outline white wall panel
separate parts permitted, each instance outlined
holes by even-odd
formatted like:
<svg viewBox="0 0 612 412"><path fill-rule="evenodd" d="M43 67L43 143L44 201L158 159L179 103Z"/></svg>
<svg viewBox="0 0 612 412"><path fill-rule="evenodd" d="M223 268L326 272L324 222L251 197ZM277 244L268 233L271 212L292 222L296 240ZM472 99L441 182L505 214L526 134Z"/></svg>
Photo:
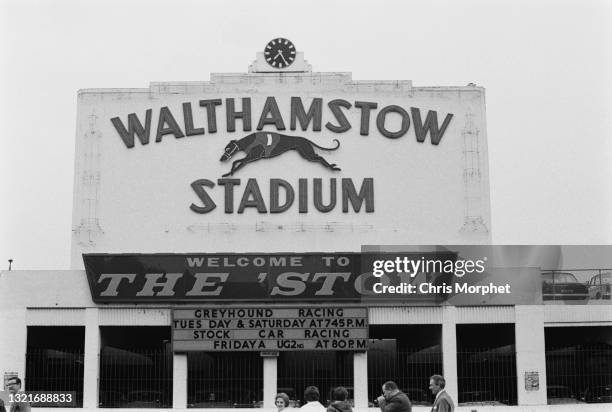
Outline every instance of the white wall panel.
<svg viewBox="0 0 612 412"><path fill-rule="evenodd" d="M514 307L510 306L492 307L494 306L477 306L473 307L457 307L458 313L457 323L515 323L515 318Z"/></svg>
<svg viewBox="0 0 612 412"><path fill-rule="evenodd" d="M26 324L29 326L85 326L85 309L73 308L31 308L26 310Z"/></svg>
<svg viewBox="0 0 612 412"><path fill-rule="evenodd" d="M143 89L87 89L78 93L72 252L72 268L83 268L82 253L182 253L186 251L224 252L231 251L261 252L263 247L274 252L325 250L359 251L362 244L378 244L382 238L388 244L437 244L441 239L454 244L489 244L491 239L488 161L484 90L480 87L413 87L410 81L353 81L350 73L306 73L277 75L268 73L214 74L209 82L154 83ZM334 138L340 145L337 151L324 151L324 158L342 170L332 170L303 158L296 151L249 164L231 176L241 181L233 190L234 205L225 205L225 190L217 180L230 171L231 163L219 161L226 145L233 140L239 140L255 132L266 117L268 97L278 108L278 124L261 124L261 131L303 137L323 147L335 147ZM359 190L366 178L372 199L369 211L363 206L359 212L342 208L342 178ZM270 204L271 179L283 178L295 191L295 201L284 211L272 214ZM290 121L296 114L293 97L307 110L320 98L321 128L311 121L306 130ZM241 214L237 211L249 179L256 180L267 210L248 207ZM322 178L324 197L336 195L335 208L324 212L314 206L314 179ZM340 99L350 106L343 109L348 129L335 133L325 125L339 125L329 103ZM124 132L135 119L148 127L148 138L131 140ZM204 205L191 183L208 193L216 207L204 212L191 207ZM245 131L243 120L226 120L242 109L242 98L248 99L250 125ZM366 127L358 101L374 105ZM213 123L201 101L218 102ZM440 140L421 128L435 118ZM171 131L164 126L171 116L177 128ZM308 189L299 191L299 179L307 179ZM298 198L303 199L309 210L300 212ZM213 185L202 189L201 182Z"/></svg>
<svg viewBox="0 0 612 412"><path fill-rule="evenodd" d="M170 309L160 308L114 308L110 309L99 309L99 326L170 326L171 322L171 313Z"/></svg>
<svg viewBox="0 0 612 412"><path fill-rule="evenodd" d="M442 324L443 314L443 307L375 307L369 309L369 324Z"/></svg>
<svg viewBox="0 0 612 412"><path fill-rule="evenodd" d="M595 322L612 322L612 305L545 305L543 308L545 315L545 323Z"/></svg>

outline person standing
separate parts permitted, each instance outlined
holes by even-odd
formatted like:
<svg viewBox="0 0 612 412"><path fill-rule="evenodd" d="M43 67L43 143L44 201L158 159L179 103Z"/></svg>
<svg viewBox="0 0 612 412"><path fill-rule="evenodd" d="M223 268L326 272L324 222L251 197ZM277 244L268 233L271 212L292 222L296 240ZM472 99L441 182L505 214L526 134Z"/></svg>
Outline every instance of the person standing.
<svg viewBox="0 0 612 412"><path fill-rule="evenodd" d="M18 398L13 400L10 407L10 412L30 412L31 410L29 402L25 399L21 399L21 395L25 395L21 390L21 381L16 375L8 379L7 386L10 394Z"/></svg>
<svg viewBox="0 0 612 412"><path fill-rule="evenodd" d="M452 399L450 395L446 392L445 387L445 380L443 376L439 375L434 375L430 377L429 388L435 397L435 398L431 412L454 412L454 404Z"/></svg>
<svg viewBox="0 0 612 412"><path fill-rule="evenodd" d="M376 399L382 412L412 412L411 403L407 395L400 391L396 383L392 381L388 381L383 384L382 388L383 394Z"/></svg>
<svg viewBox="0 0 612 412"><path fill-rule="evenodd" d="M348 394L348 390L343 387L335 387L332 392L332 403L327 407L327 412L352 412L352 408L350 404L347 400Z"/></svg>
<svg viewBox="0 0 612 412"><path fill-rule="evenodd" d="M318 388L315 386L310 386L305 389L304 398L307 403L300 408L300 410L311 412L326 412L326 409L319 401L320 396Z"/></svg>

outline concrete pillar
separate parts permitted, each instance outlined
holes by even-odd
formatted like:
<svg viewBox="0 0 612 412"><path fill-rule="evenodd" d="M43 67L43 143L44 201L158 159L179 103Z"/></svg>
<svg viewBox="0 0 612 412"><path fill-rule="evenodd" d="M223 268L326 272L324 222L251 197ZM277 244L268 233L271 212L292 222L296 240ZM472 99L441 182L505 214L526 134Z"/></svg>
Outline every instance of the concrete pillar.
<svg viewBox="0 0 612 412"><path fill-rule="evenodd" d="M98 317L98 308L85 308L85 331L84 354L84 374L83 397L83 408L98 408L99 368L100 338L100 333Z"/></svg>
<svg viewBox="0 0 612 412"><path fill-rule="evenodd" d="M457 358L457 340L456 335L457 313L457 308L453 306L445 306L443 315L442 336L442 355L443 371L441 371L446 381L446 391L452 398L455 404L458 405L458 381Z"/></svg>
<svg viewBox="0 0 612 412"><path fill-rule="evenodd" d="M188 368L187 353L173 353L173 360L173 400L172 404L174 409L183 409L187 408L187 394L188 388L187 384L188 380Z"/></svg>
<svg viewBox="0 0 612 412"><path fill-rule="evenodd" d="M367 357L367 352L355 352L353 356L354 372L354 398L355 408L368 408L368 380Z"/></svg>
<svg viewBox="0 0 612 412"><path fill-rule="evenodd" d="M27 331L26 318L26 308L20 308L18 309L9 309L0 311L0 325L2 325L2 335L0 339L0 377L3 379L5 373L12 372L17 373L17 375L22 381L22 390L28 390L28 377L25 376L26 364ZM4 390L3 386L0 390ZM6 291L10 290L7 287Z"/></svg>
<svg viewBox="0 0 612 412"><path fill-rule="evenodd" d="M518 405L547 405L546 388L546 369L545 346L544 319L544 313L542 306L530 305L521 305L515 307L515 323L516 359L517 381ZM533 379L536 375L540 385L537 389L532 385ZM526 377L529 376L528 383L526 386Z"/></svg>
<svg viewBox="0 0 612 412"><path fill-rule="evenodd" d="M262 356L263 358L263 408L275 408L275 397L277 393L277 355L271 356Z"/></svg>

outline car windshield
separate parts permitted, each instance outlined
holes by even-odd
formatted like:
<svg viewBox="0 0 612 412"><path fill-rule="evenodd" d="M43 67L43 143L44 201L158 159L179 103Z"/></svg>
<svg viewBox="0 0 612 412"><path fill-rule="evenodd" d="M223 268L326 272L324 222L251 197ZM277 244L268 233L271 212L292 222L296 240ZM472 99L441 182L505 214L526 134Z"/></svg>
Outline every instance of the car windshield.
<svg viewBox="0 0 612 412"><path fill-rule="evenodd" d="M603 273L592 277L590 283L592 285L601 285L610 284L612 279L612 274L610 273Z"/></svg>
<svg viewBox="0 0 612 412"><path fill-rule="evenodd" d="M546 273L542 275L544 283L577 283L577 280L573 274L569 273L556 273L554 274L550 273Z"/></svg>

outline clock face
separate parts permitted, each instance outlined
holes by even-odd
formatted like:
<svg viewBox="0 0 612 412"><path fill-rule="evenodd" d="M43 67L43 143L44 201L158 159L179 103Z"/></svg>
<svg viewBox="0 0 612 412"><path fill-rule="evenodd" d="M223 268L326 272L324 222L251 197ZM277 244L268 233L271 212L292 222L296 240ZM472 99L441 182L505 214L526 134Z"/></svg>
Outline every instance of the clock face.
<svg viewBox="0 0 612 412"><path fill-rule="evenodd" d="M275 68L286 68L294 62L296 55L296 49L292 42L283 38L276 38L268 43L265 48L264 53L265 58L269 65Z"/></svg>

